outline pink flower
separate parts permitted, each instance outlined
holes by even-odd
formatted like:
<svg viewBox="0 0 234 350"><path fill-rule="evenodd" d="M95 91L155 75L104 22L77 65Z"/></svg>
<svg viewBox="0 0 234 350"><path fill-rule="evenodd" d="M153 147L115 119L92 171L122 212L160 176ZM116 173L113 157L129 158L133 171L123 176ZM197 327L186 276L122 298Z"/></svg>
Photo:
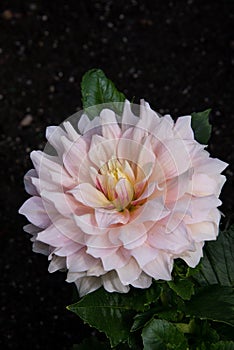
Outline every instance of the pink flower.
<svg viewBox="0 0 234 350"><path fill-rule="evenodd" d="M30 170L25 176L25 189L32 197L23 204L19 212L27 217L31 224L25 226L25 231L32 234L33 250L48 255L50 261L49 272L67 269L67 282L75 282L81 296L91 292L102 286L109 292L128 292L131 285L138 288L148 288L154 279L170 280L174 259L181 258L191 267L195 267L201 258L204 241L217 239L220 213L217 208L221 203L218 197L226 178L220 174L225 168L227 164L217 159L210 158L204 146L194 140L190 116L179 117L175 124L169 114L162 117L152 110L146 102L141 102L139 119L133 114L130 103L126 100L122 117L117 117L112 110L104 108L99 115L91 121L83 114L78 123L78 130L68 121L64 122L62 127L48 127L46 134L49 143L56 151L58 155L52 155L39 151L32 151L31 158L35 169Z"/></svg>

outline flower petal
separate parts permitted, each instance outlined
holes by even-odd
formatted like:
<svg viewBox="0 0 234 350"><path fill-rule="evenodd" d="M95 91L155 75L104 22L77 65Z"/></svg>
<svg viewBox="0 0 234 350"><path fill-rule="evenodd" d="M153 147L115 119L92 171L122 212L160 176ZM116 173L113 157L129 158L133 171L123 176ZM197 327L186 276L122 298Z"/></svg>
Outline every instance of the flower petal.
<svg viewBox="0 0 234 350"><path fill-rule="evenodd" d="M124 286L121 282L116 272L114 271L112 271L102 276L102 280L104 288L109 292L113 292L126 293L130 290L129 286Z"/></svg>
<svg viewBox="0 0 234 350"><path fill-rule="evenodd" d="M134 115L131 109L131 105L129 101L127 100L125 100L123 112L122 117L121 127L123 132L128 129L129 129L129 127L136 125L139 120L139 118Z"/></svg>
<svg viewBox="0 0 234 350"><path fill-rule="evenodd" d="M97 223L98 226L102 228L107 228L111 225L120 223L121 224L126 224L129 220L130 217L129 212L126 208L123 212L119 212L114 209L115 210L99 209L95 209L95 216Z"/></svg>
<svg viewBox="0 0 234 350"><path fill-rule="evenodd" d="M117 147L118 139L114 139L108 140L101 136L94 134L96 135L93 135L89 151L88 152L89 159L93 162L97 168L98 169L99 169L111 159L116 156L116 151Z"/></svg>
<svg viewBox="0 0 234 350"><path fill-rule="evenodd" d="M68 268L70 272L80 272L88 270L90 268L98 263L98 260L94 258L90 255L86 253L86 249L84 246L79 252L79 254L74 253L74 254L68 256L66 260L67 262L67 268Z"/></svg>
<svg viewBox="0 0 234 350"><path fill-rule="evenodd" d="M113 201L118 211L122 210L127 207L130 203L133 197L134 193L133 187L129 180L124 178L121 178L117 183L115 187L115 192L116 190L117 198Z"/></svg>
<svg viewBox="0 0 234 350"><path fill-rule="evenodd" d="M156 198L148 200L143 206L142 206L134 212L132 214L132 222L134 222L134 224L138 224L149 221L155 222L162 219L170 214L170 212L165 206L163 202L163 198L162 197L158 197Z"/></svg>
<svg viewBox="0 0 234 350"><path fill-rule="evenodd" d="M102 282L101 278L91 276L93 277L84 277L78 278L75 282L77 288L80 296L81 297L94 291L101 287L102 283Z"/></svg>
<svg viewBox="0 0 234 350"><path fill-rule="evenodd" d="M138 279L142 271L141 269L134 258L131 258L126 265L125 264L122 268L118 268L116 269L120 280L123 285L127 285L132 283L133 282Z"/></svg>
<svg viewBox="0 0 234 350"><path fill-rule="evenodd" d="M51 144L56 151L59 157L62 158L62 157L64 150L63 145L61 142L61 137L66 135L65 131L60 127L58 126L50 126L46 128L46 137L49 143L50 144Z"/></svg>
<svg viewBox="0 0 234 350"><path fill-rule="evenodd" d="M38 177L37 173L35 169L31 169L26 173L24 177L24 183L26 192L33 196L38 196L38 192L35 186L32 182L32 178L38 178Z"/></svg>
<svg viewBox="0 0 234 350"><path fill-rule="evenodd" d="M178 118L176 122L173 131L174 129L174 134L176 138L178 137L182 139L194 139L194 135L193 131L191 127L191 116L182 116Z"/></svg>
<svg viewBox="0 0 234 350"><path fill-rule="evenodd" d="M114 139L119 138L121 134L121 130L116 120L115 114L112 110L108 109L103 109L100 114L100 119L102 127L102 135L107 139Z"/></svg>
<svg viewBox="0 0 234 350"><path fill-rule="evenodd" d="M66 268L66 259L62 257L57 257L59 256L54 255L49 265L48 270L51 274L52 273L56 271L59 270Z"/></svg>
<svg viewBox="0 0 234 350"><path fill-rule="evenodd" d="M129 224L118 228L120 229L119 230L119 238L122 242L125 248L128 249L133 249L143 244L145 241L147 237L147 233L146 228L144 224L134 225Z"/></svg>
<svg viewBox="0 0 234 350"><path fill-rule="evenodd" d="M158 254L158 251L147 242L136 248L131 251L131 255L135 258L139 266L142 268L148 263L156 258Z"/></svg>
<svg viewBox="0 0 234 350"><path fill-rule="evenodd" d="M189 230L190 228L190 235L195 242L200 242L210 240L215 240L218 234L219 230L218 226L215 223L207 221L202 222L198 223L188 225Z"/></svg>
<svg viewBox="0 0 234 350"><path fill-rule="evenodd" d="M122 253L122 249L119 249L114 252L110 254L101 257L101 258L105 271L110 271L114 269L118 269L121 268L127 264L129 260L129 257L127 257Z"/></svg>
<svg viewBox="0 0 234 350"><path fill-rule="evenodd" d="M50 218L48 216L46 211L42 200L40 197L35 196L30 198L23 204L19 210L19 213L27 217L28 220L33 224L41 228L45 228L49 226L50 222Z"/></svg>
<svg viewBox="0 0 234 350"><path fill-rule="evenodd" d="M152 277L149 276L143 272L142 271L140 275L135 281L131 282L131 285L134 287L143 289L148 288L151 286L152 282Z"/></svg>
<svg viewBox="0 0 234 350"><path fill-rule="evenodd" d="M157 224L151 228L148 234L148 240L149 244L155 248L163 250L167 252L180 254L189 249L193 249L193 243L190 239L185 226L183 222L175 221L174 225L172 224L172 220L170 220L168 227L168 222L165 222L165 226L163 225Z"/></svg>
<svg viewBox="0 0 234 350"><path fill-rule="evenodd" d="M192 167L191 158L189 153L186 147L186 144L184 140L176 139L167 140L162 143L161 142L155 151L158 161L162 167L167 180L168 179L177 176L185 172Z"/></svg>
<svg viewBox="0 0 234 350"><path fill-rule="evenodd" d="M197 266L200 260L203 256L203 251L202 249L204 245L204 242L197 242L196 244L195 242L195 247L194 251L189 251L187 252L182 256L181 257L189 266L193 268Z"/></svg>
<svg viewBox="0 0 234 350"><path fill-rule="evenodd" d="M95 188L89 183L81 183L73 189L68 192L72 193L75 198L80 202L87 206L94 208L98 208L113 207L110 202L104 195L104 194Z"/></svg>
<svg viewBox="0 0 234 350"><path fill-rule="evenodd" d="M152 261L145 265L143 271L148 275L152 277L157 280L171 280L171 273L173 266L172 262L169 255L162 251L158 250L158 256Z"/></svg>

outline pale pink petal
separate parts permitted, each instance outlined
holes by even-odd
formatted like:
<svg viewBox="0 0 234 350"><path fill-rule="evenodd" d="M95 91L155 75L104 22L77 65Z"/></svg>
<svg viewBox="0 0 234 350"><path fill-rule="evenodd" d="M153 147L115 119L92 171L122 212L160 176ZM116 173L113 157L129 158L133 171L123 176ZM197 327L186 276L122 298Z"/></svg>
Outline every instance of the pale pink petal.
<svg viewBox="0 0 234 350"><path fill-rule="evenodd" d="M45 255L46 256L48 256L50 253L49 247L48 245L36 240L33 243L32 248L33 252ZM31 240L32 242L32 239Z"/></svg>
<svg viewBox="0 0 234 350"><path fill-rule="evenodd" d="M151 176L154 169L154 162L144 164L142 167L139 168L139 166L136 171L136 181L134 185L134 190L136 198L140 197L145 189L145 188L150 177Z"/></svg>
<svg viewBox="0 0 234 350"><path fill-rule="evenodd" d="M122 242L119 238L119 226L115 227L112 227L108 232L108 237L110 242L115 246L122 246L123 243Z"/></svg>
<svg viewBox="0 0 234 350"><path fill-rule="evenodd" d="M114 139L119 138L121 134L121 130L116 120L115 114L112 110L108 109L103 109L100 114L100 119L102 127L102 135L107 139Z"/></svg>
<svg viewBox="0 0 234 350"><path fill-rule="evenodd" d="M68 137L70 141L75 142L81 137L69 121L65 121L63 124L64 127L66 131L67 135L67 137Z"/></svg>
<svg viewBox="0 0 234 350"><path fill-rule="evenodd" d="M43 192L43 190L56 192L58 191L62 191L63 189L62 184L57 184L53 182L52 178L48 178L50 177L50 173L48 172L47 176L48 176L47 180L45 180L41 178L37 178L35 177L31 178L31 181L33 185L36 189L39 194L41 195L41 192Z"/></svg>
<svg viewBox="0 0 234 350"><path fill-rule="evenodd" d="M70 241L73 241L81 245L84 245L85 240L84 238L85 234L84 233L80 228L76 226L74 221L70 218L67 218L59 216L57 218L53 220L53 226L49 226L48 229L48 233L46 228L46 234L42 233L43 237L43 240L49 240L51 241L47 244L52 244L51 238L53 240L53 244L56 246L62 246L62 242L66 244ZM54 231L51 233L51 237L47 236L49 231L52 227ZM64 239L65 240L60 243L60 239Z"/></svg>
<svg viewBox="0 0 234 350"><path fill-rule="evenodd" d="M136 205L137 205L143 200L149 197L150 197L157 187L157 183L155 182L153 182L148 185L146 183L146 186L142 193L139 197L137 195L136 197L138 198L130 203L135 206ZM139 192L141 192L140 190Z"/></svg>
<svg viewBox="0 0 234 350"><path fill-rule="evenodd" d="M23 229L24 231L28 233L33 235L34 234L40 232L41 230L40 228L32 224L28 224L24 226Z"/></svg>
<svg viewBox="0 0 234 350"><path fill-rule="evenodd" d="M172 261L167 253L160 251L158 251L158 256L153 260L146 265L144 267L143 271L148 275L152 277L157 280L171 280L171 273L173 266Z"/></svg>
<svg viewBox="0 0 234 350"><path fill-rule="evenodd" d="M152 150L151 145L148 139L147 139L142 143L135 141L131 139L120 138L118 145L117 151L117 155L120 160L126 160L131 162L134 164L143 171L144 171L144 165L149 163L154 164L155 158L155 156Z"/></svg>
<svg viewBox="0 0 234 350"><path fill-rule="evenodd" d="M135 224L139 224L143 222L149 221L153 221L154 222L159 220L169 215L170 211L165 207L164 202L162 197L158 197L153 199L148 200L145 204L138 209L133 212L131 221Z"/></svg>
<svg viewBox="0 0 234 350"><path fill-rule="evenodd" d="M88 158L87 156L86 158L87 150L87 145L83 138L81 137L75 142L70 141L67 137L62 137L61 140L63 144L65 151L63 155L63 162L66 169L69 173L70 175L74 177L78 180L84 179L88 180L87 177L89 177L89 172L87 169L89 165Z"/></svg>
<svg viewBox="0 0 234 350"><path fill-rule="evenodd" d="M128 206L132 199L134 194L134 190L132 184L127 179L123 178L121 178L117 183L115 187L115 192L116 190L117 197L113 202L118 210L122 210Z"/></svg>
<svg viewBox="0 0 234 350"><path fill-rule="evenodd" d="M120 268L117 267L116 269L120 280L123 285L127 285L132 283L133 282L138 279L142 271L138 264L134 258L131 258L127 263L127 264Z"/></svg>
<svg viewBox="0 0 234 350"><path fill-rule="evenodd" d="M52 224L44 230L38 233L37 239L42 242L50 245L54 247L60 247L68 243L69 241L67 237L63 235L59 228Z"/></svg>
<svg viewBox="0 0 234 350"><path fill-rule="evenodd" d="M102 228L106 228L110 226L111 225L119 223L121 224L125 224L129 221L130 215L128 210L127 209L123 210L125 211L119 212L114 209L115 210L98 209L95 209L95 216L97 223L98 226Z"/></svg>
<svg viewBox="0 0 234 350"><path fill-rule="evenodd" d="M90 147L88 154L89 158L97 168L98 169L99 169L111 159L116 156L116 151L118 140L119 139L114 139L108 140L101 136L94 134L96 135L93 135Z"/></svg>
<svg viewBox="0 0 234 350"><path fill-rule="evenodd" d="M66 281L66 282L71 283L75 282L76 280L86 276L86 272L71 272L68 270Z"/></svg>
<svg viewBox="0 0 234 350"><path fill-rule="evenodd" d="M194 251L190 251L186 252L183 256L180 256L189 266L193 268L197 266L200 260L203 256L203 251L202 249L204 245L204 242L198 242L196 243L195 244L195 249Z"/></svg>
<svg viewBox="0 0 234 350"><path fill-rule="evenodd" d="M129 129L130 126L132 126L136 125L139 120L139 118L134 115L131 109L131 105L129 101L127 100L125 100L123 112L122 117L122 121L121 125L122 129L123 132L128 129Z"/></svg>
<svg viewBox="0 0 234 350"><path fill-rule="evenodd" d="M210 175L199 173L195 173L192 178L189 189L192 194L196 196L203 196L215 194L219 196L221 189L223 185L226 180L226 176L216 175Z"/></svg>
<svg viewBox="0 0 234 350"><path fill-rule="evenodd" d="M49 173L51 178L51 182L50 181L49 186L44 186L42 187L49 190L52 188L51 183L59 189L69 189L73 187L77 184L77 180L73 178L73 177L69 175L65 168L61 168L61 170L59 173L55 171L50 170Z"/></svg>
<svg viewBox="0 0 234 350"><path fill-rule="evenodd" d="M25 174L24 179L24 183L25 189L29 194L34 196L38 196L38 192L35 186L32 182L32 178L36 178L38 177L37 173L35 169L31 169Z"/></svg>
<svg viewBox="0 0 234 350"><path fill-rule="evenodd" d="M79 292L80 297L81 297L94 291L101 287L102 283L102 281L100 278L96 277L80 277L82 278L78 278L75 282L77 288Z"/></svg>
<svg viewBox="0 0 234 350"><path fill-rule="evenodd" d="M169 179L173 177L177 176L187 171L192 166L191 159L190 155L186 147L185 141L178 139L171 140L167 140L162 143L157 147L155 151L158 161L163 169L166 179Z"/></svg>
<svg viewBox="0 0 234 350"><path fill-rule="evenodd" d="M125 160L123 161L122 162L123 171L126 176L131 182L132 183L136 182L135 181L135 176L131 166L130 165L128 161Z"/></svg>
<svg viewBox="0 0 234 350"><path fill-rule="evenodd" d="M99 257L98 253L99 254L104 254L106 255L114 252L117 250L118 246L115 247L109 240L108 236L107 234L104 234L100 235L87 235L86 238L87 252L92 255L96 257Z"/></svg>
<svg viewBox="0 0 234 350"><path fill-rule="evenodd" d="M140 116L138 124L137 122L137 127L147 131L147 133L151 133L153 131L151 130L156 130L160 122L160 118L158 114L154 111L153 111L148 103L143 100L141 100L140 103Z"/></svg>
<svg viewBox="0 0 234 350"><path fill-rule="evenodd" d="M148 263L156 258L158 254L158 251L147 242L136 248L131 251L131 255L135 258L139 266L142 268Z"/></svg>
<svg viewBox="0 0 234 350"><path fill-rule="evenodd" d="M61 247L59 247L56 251L56 255L62 257L66 257L75 253L78 254L79 254L79 250L81 249L82 245L76 243L72 241L70 241L70 242Z"/></svg>
<svg viewBox="0 0 234 350"><path fill-rule="evenodd" d="M56 272L54 271L65 269L66 267L66 259L62 257L57 257L59 256L54 255L49 265L48 270L51 273Z"/></svg>
<svg viewBox="0 0 234 350"><path fill-rule="evenodd" d="M210 210L207 216L207 220L210 221L214 222L217 225L215 226L219 226L219 224L221 217L221 212L216 208L214 208Z"/></svg>
<svg viewBox="0 0 234 350"><path fill-rule="evenodd" d="M166 115L160 118L160 123L158 124L156 129L152 129L151 132L151 133L155 139L155 140L162 141L172 139L174 138L174 134L173 130L174 126L174 122L170 115Z"/></svg>
<svg viewBox="0 0 234 350"><path fill-rule="evenodd" d="M97 235L105 233L107 230L106 228L102 228L97 226L97 223L95 217L93 213L86 213L88 214L80 215L74 215L73 217L76 224L81 230L87 234L92 235Z"/></svg>
<svg viewBox="0 0 234 350"><path fill-rule="evenodd" d="M197 172L204 173L208 175L211 174L220 174L228 165L228 164L216 158L208 158L209 153L205 151L207 153L207 157L206 157L203 159L199 158L199 153L195 160L193 160L193 165Z"/></svg>
<svg viewBox="0 0 234 350"><path fill-rule="evenodd" d="M119 228L119 238L122 242L125 248L128 249L133 249L143 244L145 241L147 237L146 226L145 228L144 224L134 225L128 224L128 225L120 227Z"/></svg>
<svg viewBox="0 0 234 350"><path fill-rule="evenodd" d="M134 287L138 288L145 289L150 287L152 283L152 277L148 276L146 273L142 272L141 272L140 276L135 281L131 282L131 285Z"/></svg>
<svg viewBox="0 0 234 350"><path fill-rule="evenodd" d="M90 123L90 120L86 114L85 114L81 115L81 116L78 123L78 129L80 130L81 134L84 134L88 127Z"/></svg>
<svg viewBox="0 0 234 350"><path fill-rule="evenodd" d="M180 198L187 192L189 192L189 183L193 174L193 170L192 168L181 174L180 175L168 180L165 185L166 191L166 197L165 201L166 203L171 202L175 202Z"/></svg>
<svg viewBox="0 0 234 350"><path fill-rule="evenodd" d="M78 128L83 135L84 135L86 139L88 135L88 138L90 138L95 134L99 134L101 130L100 125L100 119L99 117L95 117L91 120L89 119L87 115L82 115L78 123ZM91 111L93 107L94 106L91 106Z"/></svg>
<svg viewBox="0 0 234 350"><path fill-rule="evenodd" d="M73 189L69 191L76 199L77 200L87 206L94 208L110 207L112 208L113 207L110 202L105 196L104 194L92 186L91 184L87 183L81 183Z"/></svg>
<svg viewBox="0 0 234 350"><path fill-rule="evenodd" d="M188 217L186 216L192 217L192 203L191 205L192 199L193 199L191 195L187 194L184 195L184 196L180 198L175 202L167 202L167 207L170 211L172 213L179 216L179 217L183 218Z"/></svg>
<svg viewBox="0 0 234 350"><path fill-rule="evenodd" d="M62 216L70 217L72 213L75 213L76 207L77 206L76 201L72 195L68 193L56 192L52 192L44 190L41 193L41 197L44 199L53 203L55 207Z"/></svg>
<svg viewBox="0 0 234 350"><path fill-rule="evenodd" d="M102 276L102 282L104 287L107 291L112 293L113 292L126 293L130 290L129 286L124 286L121 282L118 276L115 271L112 271Z"/></svg>
<svg viewBox="0 0 234 350"><path fill-rule="evenodd" d="M178 137L182 139L194 139L194 135L193 131L191 127L191 116L182 116L177 119L177 120L174 127L174 134L176 138Z"/></svg>
<svg viewBox="0 0 234 350"><path fill-rule="evenodd" d="M109 182L110 177L106 176L107 175L102 175L97 173L95 178L93 182L93 183L99 191L101 191L107 198L111 191L110 191L111 189L113 193L114 192L114 188L109 189L108 185L109 186L110 185ZM93 171L92 173L94 173Z"/></svg>
<svg viewBox="0 0 234 350"><path fill-rule="evenodd" d="M64 150L63 145L61 141L61 137L66 135L65 131L60 127L58 126L50 126L46 128L46 137L48 141L53 147L57 152L58 156L61 158L63 154Z"/></svg>
<svg viewBox="0 0 234 350"><path fill-rule="evenodd" d="M86 253L86 248L82 248L79 252L79 254L75 254L77 253L68 256L66 260L67 264L67 268L71 271L69 272L80 272L88 270L91 267L98 263L98 260L94 258L90 255Z"/></svg>
<svg viewBox="0 0 234 350"><path fill-rule="evenodd" d="M165 226L160 226L160 224L156 225L149 230L148 236L148 240L149 244L155 248L163 250L167 252L173 253L177 253L179 254L189 249L193 249L193 243L189 237L186 227L183 223L178 223L177 227L174 227L173 231L169 232L169 228L167 227L165 222Z"/></svg>
<svg viewBox="0 0 234 350"><path fill-rule="evenodd" d="M33 224L41 228L45 228L49 226L50 222L50 219L47 214L43 203L41 198L36 196L30 198L23 204L19 210L19 213L27 217L28 220Z"/></svg>
<svg viewBox="0 0 234 350"><path fill-rule="evenodd" d="M205 221L203 222L197 223L189 225L188 226L189 230L190 228L190 235L195 242L200 242L210 240L215 240L218 234L219 229L215 223L207 221Z"/></svg>
<svg viewBox="0 0 234 350"><path fill-rule="evenodd" d="M206 219L207 215L208 215L210 210L216 207L221 205L222 203L216 196L212 195L208 196L202 197L193 197L191 201L191 207L192 217L187 216L185 219L186 224L191 224L195 223L200 222Z"/></svg>
<svg viewBox="0 0 234 350"><path fill-rule="evenodd" d="M40 151L31 151L30 156L36 171L40 179L44 179L46 180L51 177L47 175L50 170L55 171L59 173L61 172L62 165L61 165L58 157L49 155Z"/></svg>
<svg viewBox="0 0 234 350"><path fill-rule="evenodd" d="M101 262L99 262L99 263L94 266L93 266L87 270L87 276L94 276L98 277L103 275L106 274L106 271L105 271Z"/></svg>
<svg viewBox="0 0 234 350"><path fill-rule="evenodd" d="M101 256L101 258L105 271L110 271L114 269L118 269L122 267L128 263L129 259L130 258L125 256L127 255L124 255L121 248L111 253L110 254Z"/></svg>

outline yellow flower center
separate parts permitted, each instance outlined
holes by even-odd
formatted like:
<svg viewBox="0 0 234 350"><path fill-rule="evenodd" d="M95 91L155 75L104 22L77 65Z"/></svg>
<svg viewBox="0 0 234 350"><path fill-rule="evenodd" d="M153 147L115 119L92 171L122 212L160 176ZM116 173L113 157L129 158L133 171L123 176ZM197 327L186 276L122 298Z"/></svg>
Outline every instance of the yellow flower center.
<svg viewBox="0 0 234 350"><path fill-rule="evenodd" d="M109 161L100 168L99 172L102 176L103 180L102 181L104 192L107 197L115 206L118 211L122 211L129 205L132 200L134 196L134 191L133 176L134 176L129 164L126 160L121 164L118 158L112 157Z"/></svg>

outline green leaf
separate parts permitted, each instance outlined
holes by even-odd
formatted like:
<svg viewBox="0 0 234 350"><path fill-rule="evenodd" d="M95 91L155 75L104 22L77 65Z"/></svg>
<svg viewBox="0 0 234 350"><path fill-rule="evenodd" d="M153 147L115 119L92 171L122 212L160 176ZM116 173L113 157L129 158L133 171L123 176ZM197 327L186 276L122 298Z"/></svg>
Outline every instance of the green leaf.
<svg viewBox="0 0 234 350"><path fill-rule="evenodd" d="M177 281L169 281L167 282L170 288L179 296L183 299L185 300L189 300L194 293L194 286L193 282L188 279L181 279Z"/></svg>
<svg viewBox="0 0 234 350"><path fill-rule="evenodd" d="M83 107L88 115L92 117L98 115L103 106L99 106L97 105L102 104L109 103L108 108L112 109L117 113L121 114L123 105L123 103L126 99L123 93L119 92L116 88L113 82L107 78L103 71L99 69L92 69L85 73L82 79L81 86L82 97Z"/></svg>
<svg viewBox="0 0 234 350"><path fill-rule="evenodd" d="M69 310L75 313L91 326L96 328L100 331L104 332L110 340L112 346L115 346L121 342L126 341L129 335L133 317L137 311L143 311L148 308L150 304L156 300L160 294L160 287L155 283L151 288L145 290L131 289L129 293L125 294L115 293L109 293L102 288L85 296L78 302L72 305L68 306Z"/></svg>
<svg viewBox="0 0 234 350"><path fill-rule="evenodd" d="M234 287L234 229L234 225L227 231L220 232L220 233L216 241L207 242L204 249L204 257L201 263L201 269L193 277L200 285L204 285L219 284L225 286L230 286Z"/></svg>
<svg viewBox="0 0 234 350"><path fill-rule="evenodd" d="M213 321L226 323L234 326L234 290L230 287L216 285L212 285L207 287L202 288L197 294L192 297L190 301L185 304L185 312L187 316L191 317L195 316L201 319L209 319Z"/></svg>
<svg viewBox="0 0 234 350"><path fill-rule="evenodd" d="M211 109L208 109L202 112L192 113L192 118L191 125L194 132L195 138L199 143L203 144L207 144L211 134L211 126L209 122L209 116Z"/></svg>
<svg viewBox="0 0 234 350"><path fill-rule="evenodd" d="M169 349L184 350L188 349L187 341L183 334L172 324L164 320L155 319L146 325L147 326L143 329L142 336L144 346L144 350L164 350Z"/></svg>
<svg viewBox="0 0 234 350"><path fill-rule="evenodd" d="M215 343L217 344L212 344L210 348L212 350L234 350L234 342L232 341L221 341L219 342Z"/></svg>
<svg viewBox="0 0 234 350"><path fill-rule="evenodd" d="M160 312L157 313L158 318L173 322L177 322L182 319L183 315L183 313L181 311L173 309L168 309L170 310L167 310Z"/></svg>
<svg viewBox="0 0 234 350"><path fill-rule="evenodd" d="M143 313L137 314L134 318L134 322L131 329L131 332L133 332L139 329L144 327L146 323L150 321L155 315L157 311L157 308L153 308Z"/></svg>

